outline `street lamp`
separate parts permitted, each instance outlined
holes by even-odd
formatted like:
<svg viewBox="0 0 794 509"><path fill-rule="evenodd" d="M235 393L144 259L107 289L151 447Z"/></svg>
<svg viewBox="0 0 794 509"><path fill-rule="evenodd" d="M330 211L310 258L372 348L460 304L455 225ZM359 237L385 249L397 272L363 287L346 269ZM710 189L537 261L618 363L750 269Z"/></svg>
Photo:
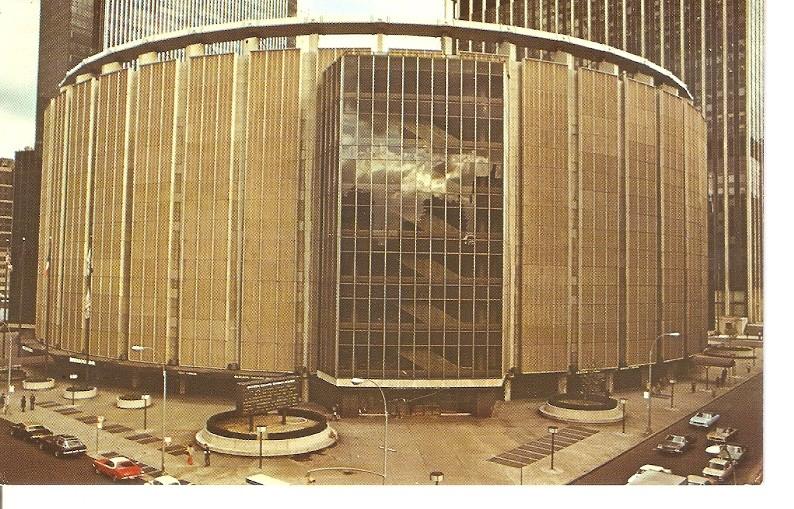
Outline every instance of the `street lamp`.
<svg viewBox="0 0 794 509"><path fill-rule="evenodd" d="M626 432L626 405L627 401L625 398L621 398L619 401L621 405L622 413L622 433L625 434Z"/></svg>
<svg viewBox="0 0 794 509"><path fill-rule="evenodd" d="M167 392L167 375L165 357L162 363L163 389L163 395L161 409L161 417L163 441L161 453L161 471L165 473L165 458L166 438L165 434L166 430L165 425L166 400ZM130 350L141 353L145 350L150 350L154 353L154 348L138 345L132 345Z"/></svg>
<svg viewBox="0 0 794 509"><path fill-rule="evenodd" d="M103 427L103 423L106 417L102 416L98 416L97 418L96 429L97 427L96 436L96 450L98 456L99 454L99 439L100 431Z"/></svg>
<svg viewBox="0 0 794 509"><path fill-rule="evenodd" d="M383 472L383 484L386 485L388 448L388 409L385 395L381 386L372 380L359 378L352 378L351 383L356 386L361 385L368 381L378 388L382 397L384 409L384 449Z"/></svg>
<svg viewBox="0 0 794 509"><path fill-rule="evenodd" d="M551 435L551 470L555 472L554 463L554 456L555 444L554 446L555 436L558 431L558 426L549 426L548 431Z"/></svg>
<svg viewBox="0 0 794 509"><path fill-rule="evenodd" d="M670 407L671 409L674 408L674 390L676 382L677 382L676 379L670 379L669 382L671 386Z"/></svg>
<svg viewBox="0 0 794 509"><path fill-rule="evenodd" d="M678 337L682 334L678 332L667 332L659 335L655 338L650 350L649 349L648 378L648 382L647 387L649 396L647 400L648 422L646 430L646 434L652 434L651 423L651 395L653 379L652 376L652 370L654 361L653 358L654 348L658 355L658 350L657 345L663 337L667 336L672 337Z"/></svg>
<svg viewBox="0 0 794 509"><path fill-rule="evenodd" d="M646 400L646 404L648 408L647 417L647 425L645 433L650 434L652 433L651 424L651 413L650 409L651 401L651 391L644 391L643 396Z"/></svg>
<svg viewBox="0 0 794 509"><path fill-rule="evenodd" d="M438 471L434 471L430 473L430 479L435 485L439 485L439 483L443 481L443 472Z"/></svg>
<svg viewBox="0 0 794 509"><path fill-rule="evenodd" d="M255 427L259 437L259 468L262 469L263 465L263 440L266 435L267 437L267 426L263 425Z"/></svg>
<svg viewBox="0 0 794 509"><path fill-rule="evenodd" d="M151 397L149 394L145 394L141 396L141 397L144 403L144 417L143 428L144 432L148 429L147 424L147 408L149 404L149 401Z"/></svg>
<svg viewBox="0 0 794 509"><path fill-rule="evenodd" d="M75 393L77 389L75 380L78 378L78 374L73 373L69 375L70 380L72 380L71 392L72 394L72 405L74 408L75 404Z"/></svg>

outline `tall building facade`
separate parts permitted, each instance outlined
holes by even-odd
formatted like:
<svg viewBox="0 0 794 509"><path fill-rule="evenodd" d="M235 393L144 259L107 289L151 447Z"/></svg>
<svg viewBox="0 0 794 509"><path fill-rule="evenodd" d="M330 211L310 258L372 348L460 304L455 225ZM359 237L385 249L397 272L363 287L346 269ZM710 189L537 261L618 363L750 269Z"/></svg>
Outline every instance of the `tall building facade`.
<svg viewBox="0 0 794 509"><path fill-rule="evenodd" d="M7 320L9 315L8 311L10 286L8 275L7 266L10 260L11 248L10 250L12 229L13 197L14 161L6 158L0 158L0 320Z"/></svg>
<svg viewBox="0 0 794 509"><path fill-rule="evenodd" d="M46 111L40 244L53 247L39 257L39 270L50 267L40 288L36 333L63 357L88 351L98 365L114 370L166 363L174 370L222 372L227 378L289 372L315 375L318 386L344 391L359 376L397 390L446 388L495 395L515 376L557 378L577 370L639 375L652 350L658 361L679 361L703 349L707 325L707 189L705 121L680 81L638 57L550 37L547 59L520 59L515 31L483 23L472 29L456 22L402 25L373 21L342 25L295 19L289 24L260 22L260 33L301 37L297 48L263 50L248 24L229 29L212 42L239 42L243 51L207 55L204 35L140 45L136 66L115 58L112 51L74 71ZM437 37L441 30L488 38L500 52L380 51L317 48L318 34L328 30ZM656 344L660 331L680 331L680 339ZM180 59L156 57L181 48ZM150 347L141 356L131 346Z"/></svg>
<svg viewBox="0 0 794 509"><path fill-rule="evenodd" d="M10 282L12 307L11 305L10 320L24 324L33 324L35 319L37 270L36 263L38 256L39 208L41 184L41 163L35 150L30 148L16 152L13 186L13 223L11 239L11 258L14 268Z"/></svg>
<svg viewBox="0 0 794 509"><path fill-rule="evenodd" d="M751 321L763 321L762 299L763 257L762 243L763 101L762 90L763 66L764 0L456 0L456 16L460 19L512 25L564 34L606 44L641 56L668 69L685 81L695 97L695 103L707 118L710 210L709 246L710 262L709 285L713 305L710 311L711 324L720 316L746 316ZM495 50L488 43L460 41L460 49ZM535 47L523 50L526 56L543 56Z"/></svg>

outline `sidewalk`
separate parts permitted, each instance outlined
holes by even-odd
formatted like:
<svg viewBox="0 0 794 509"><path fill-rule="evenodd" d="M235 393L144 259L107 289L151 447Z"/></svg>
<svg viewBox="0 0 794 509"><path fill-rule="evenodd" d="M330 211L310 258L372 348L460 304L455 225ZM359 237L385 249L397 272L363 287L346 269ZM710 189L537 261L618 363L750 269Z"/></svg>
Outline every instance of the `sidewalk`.
<svg viewBox="0 0 794 509"><path fill-rule="evenodd" d="M444 472L444 484L467 485L491 485L520 484L521 470L488 460L532 441L540 459L523 468L523 484L566 484L617 456L645 439L646 407L640 390L615 393L614 398L627 398L627 434L621 434L621 423L572 425L548 420L536 410L544 402L538 399L499 402L492 418L420 416L389 420L389 444L388 475L388 484L429 484L429 472L438 470ZM77 401L78 414L64 415L56 412L72 405L60 395L66 383L60 380L55 389L38 392L36 410L22 414L19 409L19 396L29 391L16 392L8 419L14 421L37 421L52 428L56 433L73 433L85 441L91 456L96 456L96 424L84 424L76 419L99 415L105 416L105 429L99 432L100 452L115 451L160 470L162 397L152 393L153 404L147 411L148 434L155 438L142 438L145 443L126 438L143 435L143 410L123 410L115 407L116 397L127 390L101 387L97 399ZM259 471L257 458L242 458L213 453L210 467L204 467L202 454L194 454L194 465L189 467L180 447L188 444L210 415L233 408L231 403L220 403L209 398L168 394L165 433L174 439L165 456L166 472L197 484L243 484L246 476ZM342 418L330 424L339 432L340 439L336 446L312 455L308 459L265 458L263 473L294 484L305 484L307 470L324 467L347 466L380 472L383 468L383 417ZM691 394L688 382L682 381L675 386L675 409L669 408L669 399L653 399L652 428L657 431L692 413L712 400L711 393L701 390ZM575 426L595 432L577 441L569 440L555 452L555 473L549 470L549 458L542 453L550 423L562 429ZM364 474L346 475L340 471L315 475L318 484L381 484L381 478ZM736 379L729 378L728 386L717 390L717 396L722 395L763 370L760 357L748 375L745 367L752 361L737 360Z"/></svg>

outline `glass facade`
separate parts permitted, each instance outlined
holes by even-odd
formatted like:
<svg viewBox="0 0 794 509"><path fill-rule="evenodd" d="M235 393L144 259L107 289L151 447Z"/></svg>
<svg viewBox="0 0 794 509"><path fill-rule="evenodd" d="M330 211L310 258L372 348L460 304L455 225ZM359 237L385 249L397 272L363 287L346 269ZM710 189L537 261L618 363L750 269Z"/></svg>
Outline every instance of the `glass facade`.
<svg viewBox="0 0 794 509"><path fill-rule="evenodd" d="M320 166L326 189L323 224L324 237L323 278L337 277L333 283L326 281L323 308L336 310L336 317L326 310L321 329L335 334L335 350L321 353L321 367L338 377L403 378L479 378L502 377L503 155L503 61L448 58L439 55L411 56L394 53L387 55L348 55L326 71L326 79L324 99L326 126L326 141L338 139L338 143L323 143L324 163Z"/></svg>

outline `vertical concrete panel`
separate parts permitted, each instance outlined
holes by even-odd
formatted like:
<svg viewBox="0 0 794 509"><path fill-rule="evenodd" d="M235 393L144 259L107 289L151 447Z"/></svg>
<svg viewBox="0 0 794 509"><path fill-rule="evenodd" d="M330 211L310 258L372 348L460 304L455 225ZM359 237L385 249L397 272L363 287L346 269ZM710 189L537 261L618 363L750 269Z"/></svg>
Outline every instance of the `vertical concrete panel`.
<svg viewBox="0 0 794 509"><path fill-rule="evenodd" d="M701 114L691 106L686 106L686 119L687 124L685 144L686 148L687 218L686 247L686 321L687 325L686 340L687 354L693 354L700 351L706 346L708 325L708 237L707 224L708 209L705 121Z"/></svg>
<svg viewBox="0 0 794 509"><path fill-rule="evenodd" d="M189 127L185 142L185 167L183 177L183 201L182 256L184 268L180 291L180 364L190 366L224 368L232 359L228 358L227 342L235 340L230 336L228 288L232 260L230 254L232 170L230 166L234 61L234 54L193 57L187 72L188 86L186 121Z"/></svg>
<svg viewBox="0 0 794 509"><path fill-rule="evenodd" d="M657 333L657 296L656 292L657 246L659 239L657 228L658 215L657 192L657 132L656 91L653 86L630 79L625 79L626 185L627 228L626 233L626 352L625 363L629 366L645 364Z"/></svg>
<svg viewBox="0 0 794 509"><path fill-rule="evenodd" d="M662 175L662 228L663 232L662 249L662 325L659 333L678 332L682 334L686 333L685 286L685 207L684 122L684 100L664 90L659 90L660 98L660 167ZM662 339L660 351L664 360L681 358L684 354L684 337L666 337Z"/></svg>
<svg viewBox="0 0 794 509"><path fill-rule="evenodd" d="M127 147L126 143L128 78L130 73L127 69L98 78L96 126L96 144L94 174L94 189L92 235L92 254L94 269L92 276L92 311L90 329L91 338L90 349L92 355L108 358L118 358L120 353L119 320L122 315L121 284L124 252L123 237L125 228L124 213Z"/></svg>
<svg viewBox="0 0 794 509"><path fill-rule="evenodd" d="M139 66L133 102L131 133L131 207L129 271L129 335L128 346L139 345L153 348L140 353L127 352L131 359L157 363L166 360L167 319L168 315L169 258L168 245L170 225L169 220L169 206L172 194L171 166L172 162L172 143L175 129L173 119L174 97L175 61Z"/></svg>
<svg viewBox="0 0 794 509"><path fill-rule="evenodd" d="M519 178L520 264L520 365L522 372L542 372L565 371L568 365L569 309L568 289L569 213L568 186L568 66L563 64L529 60L523 63L522 112L521 131L522 163Z"/></svg>
<svg viewBox="0 0 794 509"><path fill-rule="evenodd" d="M618 77L588 69L579 69L579 113L581 193L581 221L579 231L581 254L579 275L581 288L580 313L581 335L579 339L578 365L580 370L618 367L619 341L619 305L618 296L619 274L619 169L618 152L620 141L620 130L615 128L620 121Z"/></svg>
<svg viewBox="0 0 794 509"><path fill-rule="evenodd" d="M241 347L241 368L254 370L291 371L296 368L295 349L298 340L296 287L298 262L296 244L298 234L298 201L300 124L299 109L299 52L295 50L253 52L250 56L248 82L246 135L247 145L245 156L244 192L242 197L243 217Z"/></svg>
<svg viewBox="0 0 794 509"><path fill-rule="evenodd" d="M83 352L83 320L85 260L87 239L86 234L86 224L89 188L90 153L94 135L91 131L92 93L93 80L88 80L71 87L68 93L72 95L68 110L69 120L67 148L65 168L63 243L63 284L62 333L61 344L64 349L77 352Z"/></svg>

